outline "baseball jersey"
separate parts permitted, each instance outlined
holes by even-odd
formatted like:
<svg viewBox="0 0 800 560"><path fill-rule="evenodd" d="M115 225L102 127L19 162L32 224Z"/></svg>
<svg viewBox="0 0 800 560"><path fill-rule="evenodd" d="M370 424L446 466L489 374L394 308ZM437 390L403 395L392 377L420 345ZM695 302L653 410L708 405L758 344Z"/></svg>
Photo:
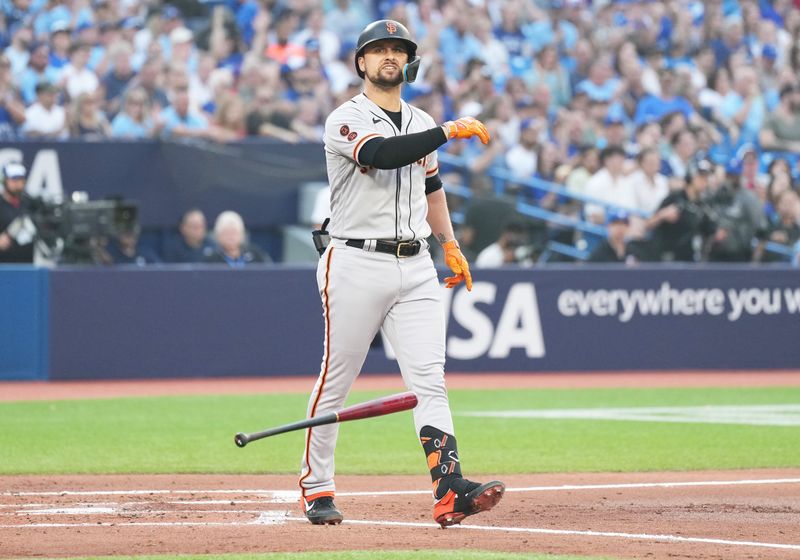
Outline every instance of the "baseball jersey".
<svg viewBox="0 0 800 560"><path fill-rule="evenodd" d="M366 142L374 138L389 137L421 132L438 126L430 115L401 101L402 131L398 129L386 113L362 93L354 97L333 111L326 120L324 140L328 177L331 188L330 206L331 210L330 235L336 239L375 239L407 241L426 238L432 233L427 221L427 201L425 191L425 179L438 173L438 163L436 151L410 165L397 169L375 169L358 163L359 152Z"/></svg>

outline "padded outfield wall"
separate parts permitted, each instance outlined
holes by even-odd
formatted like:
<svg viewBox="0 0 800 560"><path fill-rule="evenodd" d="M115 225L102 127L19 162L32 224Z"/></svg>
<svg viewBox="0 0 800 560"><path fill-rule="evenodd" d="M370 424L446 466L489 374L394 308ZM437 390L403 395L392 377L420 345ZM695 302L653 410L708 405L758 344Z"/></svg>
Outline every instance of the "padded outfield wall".
<svg viewBox="0 0 800 560"><path fill-rule="evenodd" d="M779 369L800 367L800 276L797 269L747 266L657 267L626 268L583 266L577 267L476 271L474 291L441 289L449 318L447 337L448 371L560 371L716 369ZM323 320L313 269L267 266L238 270L205 267L165 266L154 268L61 268L50 270L21 267L0 267L0 379L82 379L217 376L260 376L317 374L322 354ZM397 369L388 346L378 337L366 360L364 372L391 372Z"/></svg>

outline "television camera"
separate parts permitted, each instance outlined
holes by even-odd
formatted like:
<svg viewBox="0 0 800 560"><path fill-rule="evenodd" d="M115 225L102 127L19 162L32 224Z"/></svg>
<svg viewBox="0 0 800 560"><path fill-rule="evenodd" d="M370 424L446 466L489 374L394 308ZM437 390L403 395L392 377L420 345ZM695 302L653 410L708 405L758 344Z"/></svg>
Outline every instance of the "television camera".
<svg viewBox="0 0 800 560"><path fill-rule="evenodd" d="M138 207L136 203L115 198L90 201L86 193L79 191L72 194L70 200L58 203L48 201L38 198L27 198L27 213L36 228L36 238L42 251L50 258L66 264L91 264L105 262L102 257L104 242L109 238L138 231Z"/></svg>

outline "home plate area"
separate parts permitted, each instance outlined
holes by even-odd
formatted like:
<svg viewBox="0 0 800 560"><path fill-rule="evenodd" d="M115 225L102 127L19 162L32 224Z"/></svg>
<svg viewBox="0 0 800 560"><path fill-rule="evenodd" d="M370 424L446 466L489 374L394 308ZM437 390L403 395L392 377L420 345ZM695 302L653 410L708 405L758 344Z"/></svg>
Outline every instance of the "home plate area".
<svg viewBox="0 0 800 560"><path fill-rule="evenodd" d="M517 475L502 477L509 490L496 509L469 518L461 525L442 530L431 518L432 498L422 476L338 476L336 503L346 517L342 526L311 526L301 514L295 476L192 475L0 477L0 557L99 555L235 553L290 551L461 549L612 556L616 558L713 559L800 559L800 469L676 473L578 474Z"/></svg>

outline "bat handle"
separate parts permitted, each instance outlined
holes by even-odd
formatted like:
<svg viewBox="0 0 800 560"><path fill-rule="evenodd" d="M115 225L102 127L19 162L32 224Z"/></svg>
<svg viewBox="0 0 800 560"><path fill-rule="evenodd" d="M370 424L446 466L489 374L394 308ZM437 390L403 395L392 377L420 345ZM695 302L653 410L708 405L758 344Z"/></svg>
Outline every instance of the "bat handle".
<svg viewBox="0 0 800 560"><path fill-rule="evenodd" d="M242 433L238 433L235 437L235 442L237 446L241 448L245 447L250 440L250 439L247 434Z"/></svg>

